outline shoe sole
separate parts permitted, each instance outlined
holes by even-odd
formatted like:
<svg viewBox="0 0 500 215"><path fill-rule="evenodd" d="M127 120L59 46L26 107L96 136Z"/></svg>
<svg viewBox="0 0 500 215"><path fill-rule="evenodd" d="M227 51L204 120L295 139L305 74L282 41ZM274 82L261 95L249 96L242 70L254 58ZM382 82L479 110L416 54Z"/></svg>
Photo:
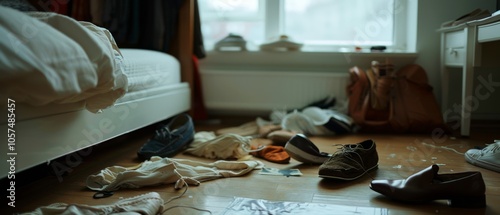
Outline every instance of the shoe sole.
<svg viewBox="0 0 500 215"><path fill-rule="evenodd" d="M362 174L353 178L347 178L335 176L321 175L319 175L319 177L331 179L347 180L351 181L349 180L354 180L359 178L363 176L367 173L378 168L378 164L368 169Z"/></svg>
<svg viewBox="0 0 500 215"><path fill-rule="evenodd" d="M476 166L480 167L497 172L500 172L500 167L492 165L492 164L480 161L481 160L477 160L471 157L466 153L465 156L465 160L469 163Z"/></svg>
<svg viewBox="0 0 500 215"><path fill-rule="evenodd" d="M322 164L332 156L324 156L326 157L317 156L305 153L299 148L293 145L294 144L287 143L285 146L285 150L290 156L292 158L298 161L303 163L316 164Z"/></svg>

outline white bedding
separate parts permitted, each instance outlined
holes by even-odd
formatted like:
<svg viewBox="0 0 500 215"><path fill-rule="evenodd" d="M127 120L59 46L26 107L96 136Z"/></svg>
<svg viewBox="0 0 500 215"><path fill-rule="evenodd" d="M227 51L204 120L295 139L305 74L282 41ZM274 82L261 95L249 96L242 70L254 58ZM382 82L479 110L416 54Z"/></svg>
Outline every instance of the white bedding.
<svg viewBox="0 0 500 215"><path fill-rule="evenodd" d="M123 96L116 100L115 104L125 103L160 95L185 86L181 83L180 72L180 68L178 60L172 56L168 54L156 51L136 49L120 49L123 56L123 73L127 75L128 79L128 92ZM35 106L23 104L17 104L16 112L18 112L17 117L18 121L51 115L75 111L79 111L85 108L85 101L60 104L49 104L41 106ZM2 124L5 120L2 117Z"/></svg>
<svg viewBox="0 0 500 215"><path fill-rule="evenodd" d="M0 67L0 103L5 104L8 97L18 102L38 106L55 103L60 104L85 101L87 109L93 113L110 106L127 91L127 78L123 73L121 55L112 36L107 30L86 22L78 22L72 18L54 13L42 12L35 12L25 13L5 7L0 6Z"/></svg>
<svg viewBox="0 0 500 215"><path fill-rule="evenodd" d="M33 12L25 13L8 8L0 6L0 33L5 36L0 37L0 106L6 107L7 97L15 100L17 104L17 120L21 120L80 110L85 108L91 112L96 113L114 105L118 102L124 102L165 93L181 81L179 62L172 56L161 52L137 49L119 49L109 31L87 22L79 22L69 17L54 13L42 12Z"/></svg>
<svg viewBox="0 0 500 215"><path fill-rule="evenodd" d="M15 153L19 152L16 158L15 168L17 172L42 164L48 168L71 170L74 166L63 162L73 159L71 152L76 152L77 156L88 156L78 153L83 149L87 149L84 153L92 151L92 146L143 127L169 118L189 110L191 103L189 83L181 82L179 62L173 57L164 53L144 50L118 49L113 39L107 30L85 22L78 22L68 17L52 13L33 13L27 14L0 6L0 108L6 110L7 97L16 100L15 121L16 136ZM10 167L8 162L2 162L0 177L5 177ZM7 116L0 119L0 130L8 131ZM61 177L60 172L56 172L56 177Z"/></svg>

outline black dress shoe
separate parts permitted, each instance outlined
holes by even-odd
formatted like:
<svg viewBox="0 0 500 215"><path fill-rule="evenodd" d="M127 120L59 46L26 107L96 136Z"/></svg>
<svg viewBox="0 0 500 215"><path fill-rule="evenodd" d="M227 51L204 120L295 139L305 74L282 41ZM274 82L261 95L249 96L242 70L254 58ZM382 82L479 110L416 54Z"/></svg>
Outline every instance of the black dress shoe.
<svg viewBox="0 0 500 215"><path fill-rule="evenodd" d="M437 200L449 200L450 206L455 207L480 208L486 206L485 191L485 185L481 173L475 171L458 173L442 174L438 174L439 168L437 165L433 165L405 179L399 180L372 180L370 187L371 189L395 200L410 202L421 202Z"/></svg>
<svg viewBox="0 0 500 215"><path fill-rule="evenodd" d="M326 161L320 165L318 173L321 178L330 178L342 180L354 180L359 178L368 172L377 168L379 160L375 142L369 139L356 144L345 144Z"/></svg>

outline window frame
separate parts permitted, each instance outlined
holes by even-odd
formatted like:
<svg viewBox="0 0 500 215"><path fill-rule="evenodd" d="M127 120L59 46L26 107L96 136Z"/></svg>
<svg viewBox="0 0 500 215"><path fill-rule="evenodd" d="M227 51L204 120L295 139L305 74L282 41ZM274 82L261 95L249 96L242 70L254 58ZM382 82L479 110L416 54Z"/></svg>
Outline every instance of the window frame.
<svg viewBox="0 0 500 215"><path fill-rule="evenodd" d="M300 51L282 52L259 51L258 47L248 47L247 51L219 51L211 49L207 51L208 57L199 62L202 69L210 69L238 71L251 69L260 70L266 70L270 69L291 71L307 69L313 71L340 72L354 65L368 65L373 60L384 60L389 59L395 62L411 62L418 58L418 54L416 49L418 0L396 0L398 5L397 17L395 19L394 27L396 34L394 38L394 49L389 49L383 52L370 52L369 47L363 47L363 51L331 49L323 50L308 50L303 47ZM274 37L283 31L279 27L279 21L272 21L266 20L265 37ZM284 0L266 0L273 8L281 7L284 4L275 4ZM270 11L266 9L265 18L269 16ZM273 14L276 16L284 16L281 14Z"/></svg>
<svg viewBox="0 0 500 215"><path fill-rule="evenodd" d="M412 51L408 50L407 41L407 33L408 31L406 26L407 20L408 5L407 0L394 0L394 10L387 12L394 13L393 46L387 46L388 49L400 52ZM278 39L282 31L284 33L284 0L266 0L259 3L264 3L265 15L265 26L264 37L268 40ZM318 51L325 50L328 52L336 52L346 46L344 45L322 45L304 44L303 50L308 51L306 50ZM369 49L371 46L359 44L358 46L364 49Z"/></svg>

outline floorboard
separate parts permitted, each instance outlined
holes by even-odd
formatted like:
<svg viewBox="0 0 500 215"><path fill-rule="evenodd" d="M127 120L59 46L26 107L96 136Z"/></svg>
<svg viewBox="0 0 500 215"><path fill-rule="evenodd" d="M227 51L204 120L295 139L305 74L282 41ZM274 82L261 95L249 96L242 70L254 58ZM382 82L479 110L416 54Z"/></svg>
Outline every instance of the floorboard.
<svg viewBox="0 0 500 215"><path fill-rule="evenodd" d="M358 143L366 139L373 139L376 143L379 156L379 168L359 179L352 181L329 180L318 177L318 165L306 165L292 159L289 164L276 164L261 160L269 167L299 169L304 175L297 177L259 175L257 170L241 177L219 179L202 183L198 186L190 186L183 196L166 204L166 208L173 207L167 214L207 214L209 213L184 207L175 207L181 205L209 210L214 214L220 213L236 197L240 197L278 201L326 204L336 206L336 214L500 214L500 174L468 164L464 159L463 153L471 148L493 142L498 136L499 127L497 123L473 123L470 137L466 138L451 135L441 139L433 138L431 134L356 134L326 137L311 137L312 141L323 151L332 152L336 150L336 144ZM43 206L58 202L94 205L110 204L120 199L134 196L149 192L159 192L165 201L181 194L183 190L175 190L172 185L164 185L134 189L117 190L113 196L97 200L92 198L93 192L85 187L85 177L111 165L132 166L140 163L135 153L152 134L154 128L151 126L93 147L89 154L73 161L74 165L69 173L59 178L49 168L20 174L30 179L16 189L16 208L13 212L27 212ZM481 171L487 186L487 207L483 209L471 209L451 208L443 200L419 204L408 204L392 201L369 189L368 185L372 179L401 179L433 164L438 164L441 172ZM249 118L225 119L197 123L195 131L213 131L220 128L235 126L245 122ZM180 153L176 157L210 162L214 161Z"/></svg>

